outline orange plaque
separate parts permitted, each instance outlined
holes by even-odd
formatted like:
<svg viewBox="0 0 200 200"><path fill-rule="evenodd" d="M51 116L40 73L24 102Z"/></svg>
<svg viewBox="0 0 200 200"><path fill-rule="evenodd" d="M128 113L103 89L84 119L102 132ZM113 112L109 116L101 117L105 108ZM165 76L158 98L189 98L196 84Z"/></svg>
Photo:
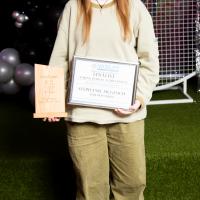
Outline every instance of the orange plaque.
<svg viewBox="0 0 200 200"><path fill-rule="evenodd" d="M64 73L64 69L59 67L52 67L45 65L35 64L35 112L33 116L35 118L56 117L65 117L68 115L65 111L65 88Z"/></svg>

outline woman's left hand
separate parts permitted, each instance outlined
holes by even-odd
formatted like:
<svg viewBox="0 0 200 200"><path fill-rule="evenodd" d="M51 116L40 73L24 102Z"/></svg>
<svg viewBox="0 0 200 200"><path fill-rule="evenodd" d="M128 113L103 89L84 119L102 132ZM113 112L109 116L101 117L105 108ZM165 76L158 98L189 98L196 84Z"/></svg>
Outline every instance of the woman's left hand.
<svg viewBox="0 0 200 200"><path fill-rule="evenodd" d="M141 103L139 100L136 100L134 104L131 106L130 107L127 111L127 109L124 109L118 108L113 111L120 116L125 116L130 115L135 112L138 111L139 107L140 109Z"/></svg>

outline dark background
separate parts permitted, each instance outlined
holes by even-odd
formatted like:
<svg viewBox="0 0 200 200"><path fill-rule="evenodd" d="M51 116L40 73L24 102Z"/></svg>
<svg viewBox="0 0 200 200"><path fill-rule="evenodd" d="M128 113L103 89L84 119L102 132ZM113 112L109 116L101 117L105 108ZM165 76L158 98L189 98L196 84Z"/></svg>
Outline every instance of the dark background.
<svg viewBox="0 0 200 200"><path fill-rule="evenodd" d="M5 48L14 48L18 50L20 54L21 61L32 64L37 63L47 64L55 40L57 28L57 21L62 11L67 0L41 0L43 1L35 0L1 0L0 3L0 51ZM12 16L13 11L18 11L25 14L29 17L29 20L23 24L22 28L17 28L15 25L15 20Z"/></svg>

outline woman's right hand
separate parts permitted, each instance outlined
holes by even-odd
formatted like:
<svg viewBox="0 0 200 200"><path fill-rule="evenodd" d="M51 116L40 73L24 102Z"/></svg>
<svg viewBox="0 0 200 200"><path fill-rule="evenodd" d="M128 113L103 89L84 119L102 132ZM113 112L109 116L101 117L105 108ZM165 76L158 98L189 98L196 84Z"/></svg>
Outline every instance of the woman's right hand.
<svg viewBox="0 0 200 200"><path fill-rule="evenodd" d="M45 121L52 122L59 122L60 120L60 118L58 117L46 117L48 118L43 118L44 123Z"/></svg>

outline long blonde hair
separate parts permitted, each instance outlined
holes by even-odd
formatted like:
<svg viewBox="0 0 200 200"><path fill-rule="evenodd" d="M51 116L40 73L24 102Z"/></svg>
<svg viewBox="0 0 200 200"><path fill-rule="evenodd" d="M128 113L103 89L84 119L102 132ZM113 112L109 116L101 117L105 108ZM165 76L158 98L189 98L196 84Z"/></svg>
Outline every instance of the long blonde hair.
<svg viewBox="0 0 200 200"><path fill-rule="evenodd" d="M130 20L129 1L130 0L115 0L116 2L116 6L118 18L123 28L123 39L126 40L130 39L131 37ZM92 16L92 7L91 0L78 0L78 9L79 7L78 22L81 16L83 16L83 42L85 43L88 39L90 31L91 22Z"/></svg>

